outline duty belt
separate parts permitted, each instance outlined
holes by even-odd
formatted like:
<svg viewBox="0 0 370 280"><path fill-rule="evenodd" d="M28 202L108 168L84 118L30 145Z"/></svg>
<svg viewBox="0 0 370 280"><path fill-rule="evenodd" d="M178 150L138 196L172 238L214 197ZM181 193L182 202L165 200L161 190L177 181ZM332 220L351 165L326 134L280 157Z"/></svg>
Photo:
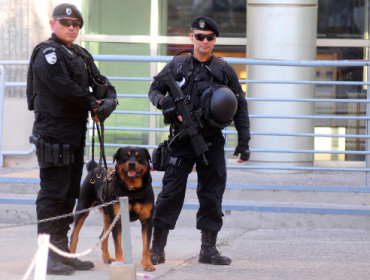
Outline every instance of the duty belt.
<svg viewBox="0 0 370 280"><path fill-rule="evenodd" d="M178 158L174 157L170 157L169 163L168 164L178 167L187 171L190 173L192 171L193 167L194 166Z"/></svg>

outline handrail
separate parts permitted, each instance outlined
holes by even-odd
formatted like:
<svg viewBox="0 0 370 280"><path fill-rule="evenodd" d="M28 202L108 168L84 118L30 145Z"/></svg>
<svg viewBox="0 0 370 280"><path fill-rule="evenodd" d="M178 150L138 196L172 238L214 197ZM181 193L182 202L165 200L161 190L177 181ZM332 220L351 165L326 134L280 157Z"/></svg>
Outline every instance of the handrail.
<svg viewBox="0 0 370 280"><path fill-rule="evenodd" d="M325 66L346 67L350 66L359 67L370 67L370 61L358 60L332 61L303 61L281 60L271 60L236 58L223 58L231 64L278 66L307 67ZM93 55L95 61L138 62L168 62L174 57L170 56L140 56L118 55ZM370 99L345 99L291 98L284 99L276 98L253 98L247 97L246 100L252 102L321 102L344 103L361 103L370 104ZM368 82L358 81L287 81L265 80L245 80L240 80L241 83L259 83L282 84L350 85L370 85L370 79ZM250 115L250 118L270 118L293 119L320 119L343 120L366 120L368 124L370 117L368 111L366 116L323 116L317 115L313 116L281 115ZM296 136L307 137L335 137L369 139L370 135L350 135L328 134L302 133L280 133L258 132L251 132L252 135ZM351 154L366 155L368 160L370 151L328 151L306 150L281 150L259 149L252 149L253 152L295 153L308 153ZM338 170L333 168L326 169L303 167L296 168L288 167L263 167L237 166L236 168L244 168L249 169L253 168L264 169L287 170ZM164 132L168 129L158 128L141 128L105 127L106 130L156 131L157 132ZM152 81L152 78L144 77L108 77L112 80L129 81ZM161 115L161 112L133 111L114 111L115 114ZM28 65L28 60L13 61L0 61L1 65ZM125 98L147 98L147 94L118 94L118 97ZM10 87L21 86L25 86L26 82L3 82L2 90L6 86ZM369 172L370 168L356 169L349 168L348 170ZM106 147L119 147L124 146L121 144L111 144L107 143ZM223 130L224 135L235 134L238 132ZM143 147L152 148L157 147L152 145L138 145ZM226 153L234 150L233 149L225 148ZM87 146L91 146L91 143L87 142ZM2 152L4 155L10 152ZM340 168L341 171L348 171ZM30 150L34 150L34 146Z"/></svg>

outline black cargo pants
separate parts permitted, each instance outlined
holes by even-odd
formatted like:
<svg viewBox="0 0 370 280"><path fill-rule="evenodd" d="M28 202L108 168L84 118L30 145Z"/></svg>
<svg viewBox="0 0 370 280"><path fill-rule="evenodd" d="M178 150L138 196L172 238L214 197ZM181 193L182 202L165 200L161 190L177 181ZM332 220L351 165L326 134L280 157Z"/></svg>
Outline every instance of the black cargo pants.
<svg viewBox="0 0 370 280"><path fill-rule="evenodd" d="M196 167L198 178L197 194L200 206L197 215L196 229L210 231L219 231L222 226L222 199L226 184L226 168L224 152L224 147L225 141L220 131L204 140L211 143L209 150L205 154L208 161L209 165L204 164L201 157L196 158L189 138L180 140L171 151L171 156L179 158L191 164L196 163ZM187 179L189 174L188 171L175 166L169 165L166 169L163 179L163 188L157 199L153 222L154 228L174 229L177 220L183 206L185 195Z"/></svg>
<svg viewBox="0 0 370 280"><path fill-rule="evenodd" d="M83 165L84 147L74 149L74 163L67 166L61 166L44 168L40 168L40 172L41 188L38 194L36 202L37 219L39 220L58 216L66 214L70 214L73 210L76 200L79 196L81 180L83 169ZM46 222L38 224L38 233L59 234L66 234L70 228L69 226L73 221L73 216L60 219L54 221Z"/></svg>

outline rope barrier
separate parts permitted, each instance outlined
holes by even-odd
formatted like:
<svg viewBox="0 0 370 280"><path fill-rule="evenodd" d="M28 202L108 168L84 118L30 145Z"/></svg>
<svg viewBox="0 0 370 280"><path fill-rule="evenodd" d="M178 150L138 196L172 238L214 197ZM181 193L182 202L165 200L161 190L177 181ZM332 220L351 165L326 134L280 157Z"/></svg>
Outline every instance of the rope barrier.
<svg viewBox="0 0 370 280"><path fill-rule="evenodd" d="M83 213L90 211L94 209L98 209L112 204L119 203L118 199L113 201L109 202L97 206L91 207L80 211L69 213L71 214L66 214L59 216L54 217L41 220L33 221L34 222L29 222L18 224L11 225L0 227L0 231L1 229L17 227L26 225L37 224L56 220Z"/></svg>
<svg viewBox="0 0 370 280"><path fill-rule="evenodd" d="M31 263L28 268L25 274L22 279L23 280L27 280L33 269L36 263L36 258L37 260L40 250L40 248L38 248L37 252L36 252L34 257L31 262Z"/></svg>
<svg viewBox="0 0 370 280"><path fill-rule="evenodd" d="M69 253L62 251L49 242L48 247L56 253L64 257L71 258L75 258L84 256L90 253L96 249L109 235L113 228L116 224L121 215L122 214L118 213L112 222L107 230L95 245L89 249L88 249L81 253ZM40 247L39 247L26 272L22 279L23 280L27 280L35 265L40 251Z"/></svg>

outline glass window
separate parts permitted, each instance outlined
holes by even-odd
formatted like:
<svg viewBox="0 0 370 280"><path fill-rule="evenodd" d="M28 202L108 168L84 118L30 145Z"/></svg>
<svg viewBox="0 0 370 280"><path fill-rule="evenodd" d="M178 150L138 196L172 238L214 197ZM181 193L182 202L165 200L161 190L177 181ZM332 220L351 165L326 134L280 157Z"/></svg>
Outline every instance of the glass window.
<svg viewBox="0 0 370 280"><path fill-rule="evenodd" d="M161 36L186 36L189 34L191 21L196 17L202 15L210 17L217 22L220 32L220 36L225 37L246 37L246 0L170 0L159 0L160 22L159 32Z"/></svg>
<svg viewBox="0 0 370 280"><path fill-rule="evenodd" d="M366 122L363 120L315 120L315 127L316 133L326 132L336 134L357 134L364 135ZM366 99L366 89L360 85L316 85L316 98L355 99ZM329 81L363 81L363 67L316 67L316 80ZM316 115L331 115L366 116L366 103L338 103L316 102ZM364 52L364 48L319 47L317 50L317 60L342 60L363 59ZM327 145L321 150L326 150L328 145L334 150L363 151L365 147L365 143L364 139L350 138L334 138L321 141L320 137L320 143ZM364 155L324 155L316 154L314 160L339 160L364 161ZM321 149L321 148L315 145L315 149Z"/></svg>
<svg viewBox="0 0 370 280"><path fill-rule="evenodd" d="M368 28L365 29L365 18L368 17L368 11L365 11L365 0L320 0L318 3L318 38L343 38L362 39L367 36Z"/></svg>
<svg viewBox="0 0 370 280"><path fill-rule="evenodd" d="M136 1L122 0L119 1L115 0L83 0L83 7L84 17L84 30L85 34L123 35L150 35L150 1L146 0L134 0Z"/></svg>

